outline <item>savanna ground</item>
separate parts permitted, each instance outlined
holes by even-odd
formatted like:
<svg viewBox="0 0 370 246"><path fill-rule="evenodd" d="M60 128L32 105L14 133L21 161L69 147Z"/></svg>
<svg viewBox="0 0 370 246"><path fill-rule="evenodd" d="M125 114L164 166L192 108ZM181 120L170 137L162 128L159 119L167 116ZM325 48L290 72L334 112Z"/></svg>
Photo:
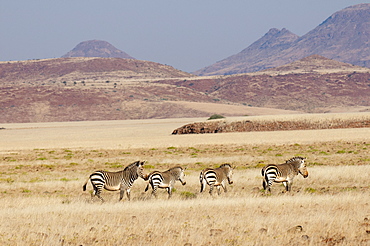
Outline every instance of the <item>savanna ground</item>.
<svg viewBox="0 0 370 246"><path fill-rule="evenodd" d="M35 124L7 124L0 132L0 171L0 214L2 221L0 228L0 241L2 245L231 245L368 245L370 241L370 194L369 190L370 156L369 128L355 129L315 130L250 133L230 133L183 136L171 136L171 131L184 123L180 120L109 122ZM150 191L144 192L147 183L140 179L136 181L131 193L132 200L118 202L118 192L102 192L106 202L102 204L98 199L90 200L90 191L82 192L82 185L92 172L99 169L114 171L123 169L126 165L137 160L146 160L145 171L164 170L175 165L186 167L186 186L176 183L172 199L168 200L165 190L158 190L158 200L152 197ZM260 172L262 166L269 163L281 163L294 156L303 156L307 158L309 176L306 180L300 176L296 177L291 194L282 193L284 187L276 183L272 187L272 195L261 191L262 178ZM227 162L235 166L233 185L228 185L228 192L210 196L207 191L200 194L199 171L206 167L215 167ZM90 183L87 190L92 190Z"/></svg>

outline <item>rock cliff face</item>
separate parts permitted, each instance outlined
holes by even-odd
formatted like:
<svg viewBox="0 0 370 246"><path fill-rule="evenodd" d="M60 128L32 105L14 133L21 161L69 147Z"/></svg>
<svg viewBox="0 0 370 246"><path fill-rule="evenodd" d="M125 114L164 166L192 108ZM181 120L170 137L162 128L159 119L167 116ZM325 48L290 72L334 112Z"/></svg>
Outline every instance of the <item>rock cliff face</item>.
<svg viewBox="0 0 370 246"><path fill-rule="evenodd" d="M370 125L370 120L350 120L346 121L340 120L330 120L327 122L321 123L323 122L297 121L252 121L248 120L242 121L228 122L224 120L217 120L215 121L199 122L187 124L181 127L174 130L172 134L176 135L183 134L194 134L215 133L238 132L273 131L301 130L324 129L331 129L354 128L368 128Z"/></svg>
<svg viewBox="0 0 370 246"><path fill-rule="evenodd" d="M351 6L335 13L328 18L314 29L301 37L299 37L285 29L279 30L275 28L269 30L264 36L236 55L231 56L212 65L197 71L193 74L200 75L209 75L232 74L252 72L283 65L311 55L317 54L332 59L356 65L370 67L370 3Z"/></svg>
<svg viewBox="0 0 370 246"><path fill-rule="evenodd" d="M66 54L62 56L62 58L73 57L93 57L112 58L116 58L135 59L135 58L120 50L116 48L108 42L99 40L91 40L89 41L85 41L80 43L72 50Z"/></svg>

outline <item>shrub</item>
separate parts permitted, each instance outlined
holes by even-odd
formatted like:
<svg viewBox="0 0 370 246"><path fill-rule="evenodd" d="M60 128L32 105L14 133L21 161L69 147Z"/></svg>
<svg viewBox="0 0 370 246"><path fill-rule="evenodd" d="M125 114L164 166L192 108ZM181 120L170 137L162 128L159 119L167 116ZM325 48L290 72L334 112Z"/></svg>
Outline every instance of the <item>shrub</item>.
<svg viewBox="0 0 370 246"><path fill-rule="evenodd" d="M313 193L317 192L317 190L313 188L309 187L304 190L308 193Z"/></svg>
<svg viewBox="0 0 370 246"><path fill-rule="evenodd" d="M225 118L224 116L218 114L214 114L207 119L208 120L218 119Z"/></svg>
<svg viewBox="0 0 370 246"><path fill-rule="evenodd" d="M181 198L184 199L194 199L198 196L196 194L188 191L184 191L180 193Z"/></svg>

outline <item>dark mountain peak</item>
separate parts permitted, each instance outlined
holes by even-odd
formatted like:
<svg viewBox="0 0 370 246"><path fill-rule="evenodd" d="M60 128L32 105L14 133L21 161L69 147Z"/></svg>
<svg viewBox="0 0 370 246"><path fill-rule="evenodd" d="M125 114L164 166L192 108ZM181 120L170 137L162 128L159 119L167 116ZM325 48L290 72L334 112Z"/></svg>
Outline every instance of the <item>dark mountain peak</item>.
<svg viewBox="0 0 370 246"><path fill-rule="evenodd" d="M269 68L274 66L267 64L263 64L258 61L270 58L269 57L279 53L284 50L290 47L290 45L300 38L299 36L291 32L285 28L280 30L276 28L271 28L266 34L246 48L239 53L229 57L214 64L210 66L194 72L194 74L199 75L216 75L221 74L226 75L231 74L252 72L261 70ZM277 65L284 65L282 63Z"/></svg>
<svg viewBox="0 0 370 246"><path fill-rule="evenodd" d="M90 41L85 41L78 44L73 50L62 56L62 58L71 57L93 57L114 58L118 58L135 59L126 53L118 49L112 45L108 42L100 40L88 40Z"/></svg>
<svg viewBox="0 0 370 246"><path fill-rule="evenodd" d="M253 72L284 65L311 55L317 54L334 60L361 66L370 67L370 3L351 6L336 12L315 28L301 37L299 37L288 30L284 28L280 30L276 28L271 28L265 35L243 50L239 53L229 57L203 69L196 71L195 74L200 75L214 75L231 74Z"/></svg>
<svg viewBox="0 0 370 246"><path fill-rule="evenodd" d="M296 35L289 31L288 29L284 28L280 30L277 28L272 28L264 35L267 36L277 36L292 35L292 34L296 36Z"/></svg>
<svg viewBox="0 0 370 246"><path fill-rule="evenodd" d="M280 46L292 43L293 42L299 38L299 36L291 32L285 28L284 28L280 30L276 28L271 28L264 36L242 51L241 53L246 52L249 50L258 49L265 49L271 47L279 46L281 48Z"/></svg>
<svg viewBox="0 0 370 246"><path fill-rule="evenodd" d="M264 35L267 36L273 36L277 34L279 31L280 33L280 30L276 28L272 28Z"/></svg>
<svg viewBox="0 0 370 246"><path fill-rule="evenodd" d="M351 6L335 13L314 29L303 36L300 39L288 55L295 53L299 50L304 50L306 55L317 54L340 61L356 65L370 67L370 51L369 47L370 33L370 4L359 4L357 5Z"/></svg>

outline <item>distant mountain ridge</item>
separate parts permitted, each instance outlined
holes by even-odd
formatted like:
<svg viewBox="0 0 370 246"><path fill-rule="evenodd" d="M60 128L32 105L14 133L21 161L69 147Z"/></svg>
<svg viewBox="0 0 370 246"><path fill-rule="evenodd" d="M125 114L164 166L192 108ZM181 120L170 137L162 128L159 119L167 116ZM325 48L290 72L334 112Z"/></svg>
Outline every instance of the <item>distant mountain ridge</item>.
<svg viewBox="0 0 370 246"><path fill-rule="evenodd" d="M264 36L239 53L222 60L214 64L194 72L197 75L223 75L253 72L283 65L311 55L317 54L332 59L360 66L370 67L370 3L365 3L348 7L333 14L318 26L311 31L301 37L298 36L285 29L280 30L275 28L270 29Z"/></svg>
<svg viewBox="0 0 370 246"><path fill-rule="evenodd" d="M75 57L91 57L112 58L113 58L135 59L135 58L120 50L115 47L109 43L105 41L99 40L88 40L90 41L85 41L80 43L73 49L64 55L63 54L62 58Z"/></svg>
<svg viewBox="0 0 370 246"><path fill-rule="evenodd" d="M34 60L11 62L0 62L0 85L19 84L26 82L38 83L38 84L54 82L52 83L60 83L64 81L71 83L78 81L83 81L104 82L108 80L113 81L118 81L130 79L145 79L162 78L185 77L190 77L195 76L176 69L170 66L152 62L133 59L111 58L89 57L71 57L69 58L59 58Z"/></svg>
<svg viewBox="0 0 370 246"><path fill-rule="evenodd" d="M254 73L225 76L212 76L198 77L158 63L130 59L112 58L92 58L82 57L6 62L0 62L0 123L63 121L109 120L190 117L208 117L213 114L221 114L225 116L267 114L280 114L306 112L329 112L343 108L365 111L370 111L370 69L356 66L313 55L286 65Z"/></svg>

